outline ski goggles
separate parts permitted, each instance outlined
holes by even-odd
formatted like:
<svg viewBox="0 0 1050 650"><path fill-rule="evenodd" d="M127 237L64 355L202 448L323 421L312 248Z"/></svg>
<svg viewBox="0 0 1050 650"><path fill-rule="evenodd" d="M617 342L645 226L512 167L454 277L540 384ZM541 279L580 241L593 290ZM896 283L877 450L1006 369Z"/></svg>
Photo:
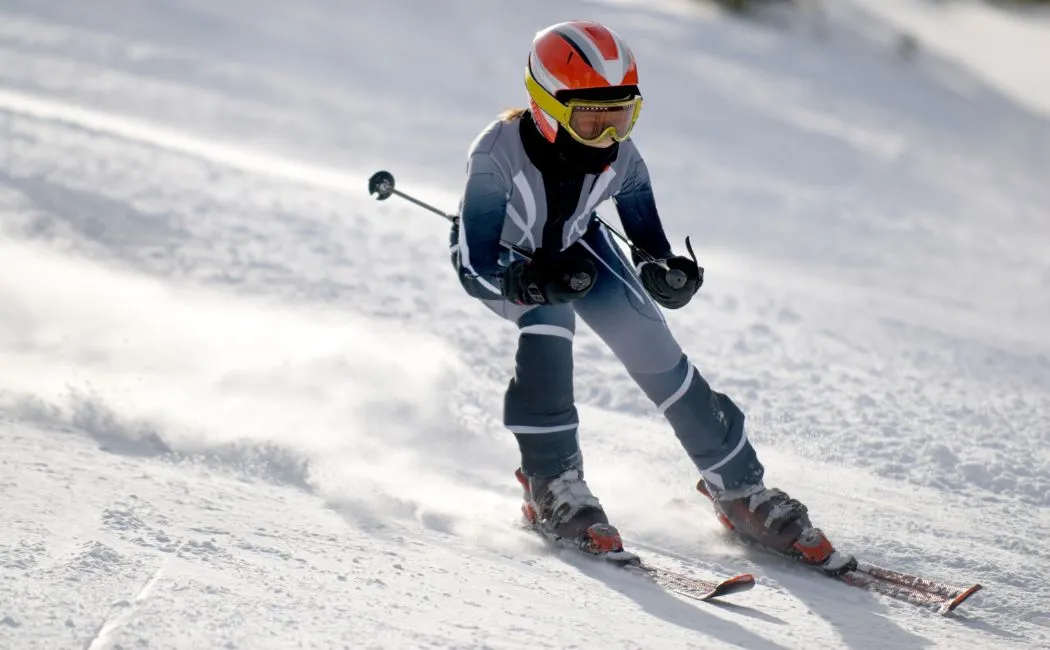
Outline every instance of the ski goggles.
<svg viewBox="0 0 1050 650"><path fill-rule="evenodd" d="M608 138L621 142L627 139L637 120L641 109L642 99L639 95L625 100L603 101L572 99L563 104L536 81L530 70L526 69L526 87L531 97L539 108L551 116L576 140L587 145L595 145Z"/></svg>

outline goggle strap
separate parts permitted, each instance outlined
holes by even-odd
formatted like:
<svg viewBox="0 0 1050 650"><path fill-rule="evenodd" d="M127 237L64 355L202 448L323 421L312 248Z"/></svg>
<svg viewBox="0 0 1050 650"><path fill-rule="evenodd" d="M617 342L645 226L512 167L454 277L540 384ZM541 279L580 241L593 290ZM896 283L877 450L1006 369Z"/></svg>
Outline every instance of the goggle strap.
<svg viewBox="0 0 1050 650"><path fill-rule="evenodd" d="M526 87L531 97L542 110L550 115L557 121L564 126L568 123L571 111L569 107L559 101L536 81L532 74L530 69L526 68Z"/></svg>

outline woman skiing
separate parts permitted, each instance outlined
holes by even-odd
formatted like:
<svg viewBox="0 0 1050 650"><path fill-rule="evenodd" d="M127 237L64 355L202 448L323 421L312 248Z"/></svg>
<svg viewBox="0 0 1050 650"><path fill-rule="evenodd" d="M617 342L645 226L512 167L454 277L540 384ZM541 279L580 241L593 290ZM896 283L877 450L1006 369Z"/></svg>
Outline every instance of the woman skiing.
<svg viewBox="0 0 1050 650"><path fill-rule="evenodd" d="M622 550L621 540L583 478L573 391L573 339L577 315L601 337L669 423L701 475L697 488L711 499L722 524L772 549L820 565L834 553L825 536L810 524L805 506L781 491L763 486L763 468L745 434L743 414L728 396L713 391L679 347L659 309L685 307L703 283L703 272L692 258L674 255L661 225L645 163L629 136L642 106L635 59L623 39L595 21L573 21L554 25L535 35L525 73L529 108L505 113L478 136L469 150L466 185L452 236L452 257L465 291L520 329L514 373L505 394L504 425L516 436L522 460L517 475L525 491L524 512L536 527L552 536L577 540L583 549L597 553ZM593 211L596 205L612 197L627 238L656 262L634 254L634 265L625 258Z"/></svg>

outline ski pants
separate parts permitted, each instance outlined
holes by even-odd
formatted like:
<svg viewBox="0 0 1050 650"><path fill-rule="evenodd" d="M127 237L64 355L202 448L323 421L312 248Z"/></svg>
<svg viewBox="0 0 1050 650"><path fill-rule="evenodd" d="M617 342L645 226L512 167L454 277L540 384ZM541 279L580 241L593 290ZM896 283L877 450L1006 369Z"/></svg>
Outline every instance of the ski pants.
<svg viewBox="0 0 1050 650"><path fill-rule="evenodd" d="M555 476L567 470L582 467L573 384L573 341L577 314L605 342L672 427L678 439L706 482L717 490L729 490L762 481L763 468L745 434L743 413L728 396L714 391L679 347L658 307L643 288L633 268L602 226L592 227L578 244L594 256L598 274L591 291L574 303L525 307L503 300L481 300L489 309L518 326L519 335L514 374L505 393L504 424L518 438L523 472L531 476Z"/></svg>

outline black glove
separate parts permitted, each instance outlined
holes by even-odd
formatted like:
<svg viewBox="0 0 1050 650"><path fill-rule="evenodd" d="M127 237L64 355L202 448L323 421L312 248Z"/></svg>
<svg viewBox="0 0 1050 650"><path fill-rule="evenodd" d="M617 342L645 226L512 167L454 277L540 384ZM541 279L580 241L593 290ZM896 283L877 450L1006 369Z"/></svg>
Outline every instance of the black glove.
<svg viewBox="0 0 1050 650"><path fill-rule="evenodd" d="M502 278L501 287L504 297L513 302L524 305L560 304L574 301L586 295L593 286L597 273L595 265L590 258L579 254L567 254L545 255L540 252L530 261L514 261L506 270Z"/></svg>
<svg viewBox="0 0 1050 650"><path fill-rule="evenodd" d="M661 261L667 268L655 262L643 262L639 268L640 278L646 290L657 303L668 309L677 309L687 305L703 283L703 270L695 260L682 256L674 256ZM681 281L682 276L674 273L674 270L684 274L685 280Z"/></svg>

